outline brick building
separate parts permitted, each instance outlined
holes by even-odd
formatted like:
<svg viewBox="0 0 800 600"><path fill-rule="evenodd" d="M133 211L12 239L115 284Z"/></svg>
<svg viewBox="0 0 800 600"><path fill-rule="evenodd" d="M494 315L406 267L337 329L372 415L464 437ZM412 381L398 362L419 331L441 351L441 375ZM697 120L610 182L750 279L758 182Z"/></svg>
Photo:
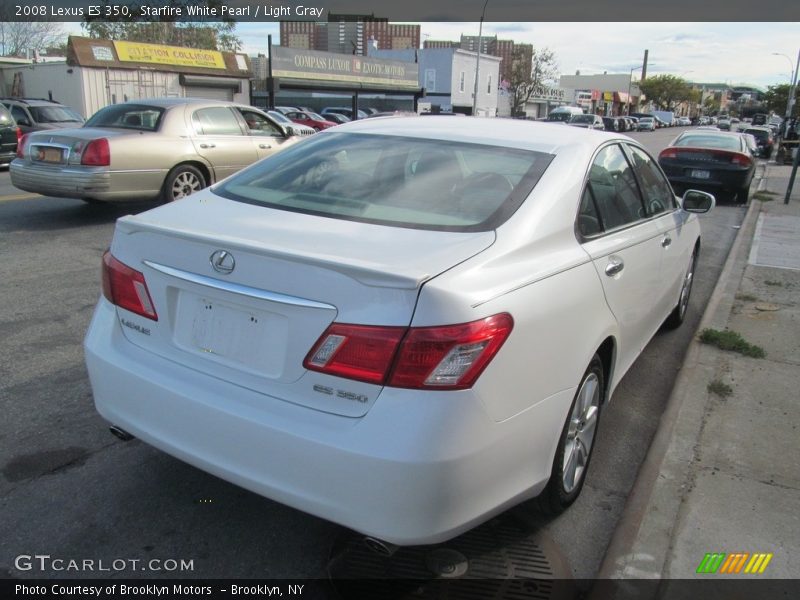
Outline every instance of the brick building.
<svg viewBox="0 0 800 600"><path fill-rule="evenodd" d="M373 15L329 14L327 22L304 22L280 21L280 45L286 47L324 51L346 54L366 55L369 39L375 39L379 49L400 50L420 47L420 25L400 24L389 23L386 18L378 18Z"/></svg>

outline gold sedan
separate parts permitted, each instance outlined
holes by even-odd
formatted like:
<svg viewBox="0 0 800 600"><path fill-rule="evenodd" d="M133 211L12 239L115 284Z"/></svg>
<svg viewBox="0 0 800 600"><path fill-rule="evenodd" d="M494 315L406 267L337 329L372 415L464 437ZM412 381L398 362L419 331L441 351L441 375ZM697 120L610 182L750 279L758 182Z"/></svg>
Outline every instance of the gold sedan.
<svg viewBox="0 0 800 600"><path fill-rule="evenodd" d="M89 202L144 200L174 201L189 195L301 139L294 128L283 126L258 109L230 102L183 98L164 98L135 101L107 106L96 113L81 128L29 133L20 142L17 157L10 165L12 184L23 190L49 196L79 198Z"/></svg>

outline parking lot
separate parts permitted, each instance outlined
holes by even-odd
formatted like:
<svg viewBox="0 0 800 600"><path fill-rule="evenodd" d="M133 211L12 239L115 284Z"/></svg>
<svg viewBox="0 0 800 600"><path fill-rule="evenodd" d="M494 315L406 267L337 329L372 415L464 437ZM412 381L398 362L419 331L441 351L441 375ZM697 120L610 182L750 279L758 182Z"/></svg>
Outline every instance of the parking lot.
<svg viewBox="0 0 800 600"><path fill-rule="evenodd" d="M0 172L0 273L4 291L0 314L0 397L5 414L0 430L3 457L0 499L6 517L0 525L0 567L5 577L69 577L306 578L326 578L332 548L344 533L340 527L257 496L189 466L138 441L124 443L108 433L108 425L95 412L80 346L100 290L100 256L110 243L116 217L150 208L147 204L89 205L77 200L38 197L12 188L6 169ZM567 575L586 580L596 573L657 425L687 346L718 277L745 210L741 206L722 205L702 217L703 244L686 325L675 331L659 332L624 379L602 418L596 451L583 494L567 512L554 519L544 518L524 504L499 518L520 537L538 540L565 562ZM21 569L17 556L37 554L76 560L90 559L124 568L63 573L54 569ZM677 130L632 134L655 154L677 135Z"/></svg>

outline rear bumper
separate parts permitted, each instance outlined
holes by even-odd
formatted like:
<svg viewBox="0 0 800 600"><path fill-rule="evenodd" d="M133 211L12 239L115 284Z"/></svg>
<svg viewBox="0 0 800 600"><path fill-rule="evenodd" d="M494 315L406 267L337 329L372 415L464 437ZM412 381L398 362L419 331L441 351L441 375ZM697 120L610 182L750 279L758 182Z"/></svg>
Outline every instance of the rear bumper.
<svg viewBox="0 0 800 600"><path fill-rule="evenodd" d="M19 159L13 161L10 166L11 181L14 186L22 190L49 196L71 198L85 198L103 201L121 201L153 199L158 196L160 184L155 183L164 179L163 173L112 171L102 168L90 168L41 166Z"/></svg>
<svg viewBox="0 0 800 600"><path fill-rule="evenodd" d="M120 330L116 309L101 297L85 341L86 360L97 409L104 418L159 449L201 469L274 500L369 535L400 545L437 543L456 536L514 504L538 494L546 483L553 457L541 452L543 435L554 440L561 431L540 431L555 410L567 409L575 390L566 390L499 424L491 419L473 391L424 393L386 388L365 417L349 418L320 412L249 390L157 357L129 343Z"/></svg>

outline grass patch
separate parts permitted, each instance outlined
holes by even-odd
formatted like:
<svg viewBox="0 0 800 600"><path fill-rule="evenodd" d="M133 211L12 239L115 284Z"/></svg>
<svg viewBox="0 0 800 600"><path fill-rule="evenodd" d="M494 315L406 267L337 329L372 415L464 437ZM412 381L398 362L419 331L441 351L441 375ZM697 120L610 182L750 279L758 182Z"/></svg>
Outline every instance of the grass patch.
<svg viewBox="0 0 800 600"><path fill-rule="evenodd" d="M736 294L736 299L746 302L752 302L759 301L757 297L750 294Z"/></svg>
<svg viewBox="0 0 800 600"><path fill-rule="evenodd" d="M767 280L763 283L768 286L775 287L783 287L783 282L779 281L775 281Z"/></svg>
<svg viewBox="0 0 800 600"><path fill-rule="evenodd" d="M763 202L767 202L775 200L775 197L779 195L778 193L764 190L763 191L759 191L753 194L752 198Z"/></svg>
<svg viewBox="0 0 800 600"><path fill-rule="evenodd" d="M729 396L733 393L733 389L728 385L721 381L717 379L710 382L707 386L707 391L712 394L725 398Z"/></svg>
<svg viewBox="0 0 800 600"><path fill-rule="evenodd" d="M722 331L708 328L702 331L699 339L703 343L715 346L723 350L740 353L745 356L756 358L763 358L767 355L763 348L749 343L737 332L728 330Z"/></svg>

